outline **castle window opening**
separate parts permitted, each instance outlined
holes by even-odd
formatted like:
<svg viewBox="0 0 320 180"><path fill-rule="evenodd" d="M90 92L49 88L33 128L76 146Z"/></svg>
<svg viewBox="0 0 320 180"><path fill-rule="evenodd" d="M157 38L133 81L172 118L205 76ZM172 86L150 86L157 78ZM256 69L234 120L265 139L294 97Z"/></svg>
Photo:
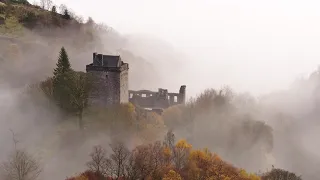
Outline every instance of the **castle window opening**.
<svg viewBox="0 0 320 180"><path fill-rule="evenodd" d="M146 97L146 94L141 94L141 97Z"/></svg>
<svg viewBox="0 0 320 180"><path fill-rule="evenodd" d="M174 101L176 104L177 100L177 96L174 96Z"/></svg>

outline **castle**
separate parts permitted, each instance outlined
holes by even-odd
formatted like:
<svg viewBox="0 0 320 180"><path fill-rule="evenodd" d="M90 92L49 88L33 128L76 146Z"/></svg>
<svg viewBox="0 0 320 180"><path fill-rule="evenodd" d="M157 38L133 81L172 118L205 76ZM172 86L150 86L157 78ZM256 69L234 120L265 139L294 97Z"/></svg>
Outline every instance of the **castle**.
<svg viewBox="0 0 320 180"><path fill-rule="evenodd" d="M89 98L89 104L97 106L106 106L110 105L130 102L139 107L152 110L161 113L163 109L165 109L171 106L179 104L184 104L186 96L186 86L182 85L180 88L179 93L169 93L167 89L159 88L157 92L146 90L138 90L140 91L129 90L129 78L128 80L129 72L129 64L122 61L120 56L108 55L93 53L93 62L85 67L87 72L93 75L94 79L92 83L93 87L90 93Z"/></svg>

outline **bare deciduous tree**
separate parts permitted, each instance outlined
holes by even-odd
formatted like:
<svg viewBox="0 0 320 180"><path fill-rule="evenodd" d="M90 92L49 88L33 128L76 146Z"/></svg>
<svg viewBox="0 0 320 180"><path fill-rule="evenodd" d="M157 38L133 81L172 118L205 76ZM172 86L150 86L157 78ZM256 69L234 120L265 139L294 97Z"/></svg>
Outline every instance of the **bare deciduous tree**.
<svg viewBox="0 0 320 180"><path fill-rule="evenodd" d="M89 155L91 156L91 162L90 160L87 164L88 167L91 171L99 173L103 175L108 175L110 171L111 167L111 163L109 159L107 159L105 149L104 149L100 146L96 146L93 148L93 152Z"/></svg>
<svg viewBox="0 0 320 180"><path fill-rule="evenodd" d="M10 155L8 160L2 164L2 178L6 180L36 180L40 174L41 173L41 169L38 162L30 155L25 151L17 148L17 142L19 142L15 139L15 135L13 131L11 129L12 135L13 133L14 150L12 154Z"/></svg>
<svg viewBox="0 0 320 180"><path fill-rule="evenodd" d="M40 0L40 4L41 8L48 10L50 10L53 4L52 0Z"/></svg>
<svg viewBox="0 0 320 180"><path fill-rule="evenodd" d="M164 139L164 142L163 142L165 146L171 148L169 149L173 149L175 142L175 136L172 130L169 130L166 135Z"/></svg>
<svg viewBox="0 0 320 180"><path fill-rule="evenodd" d="M2 167L3 173L3 178L6 180L33 180L37 179L37 178L41 172L41 168L39 166L38 162L31 156L26 152L22 150L15 150L10 157L7 162L3 163L3 169Z"/></svg>
<svg viewBox="0 0 320 180"><path fill-rule="evenodd" d="M125 176L125 171L126 163L128 162L129 158L130 152L125 146L122 142L116 142L110 145L113 153L111 154L110 158L112 162L112 169L113 175L114 175L118 178Z"/></svg>
<svg viewBox="0 0 320 180"><path fill-rule="evenodd" d="M65 11L69 9L68 8L66 5L62 4L59 6L59 10L60 14L64 14Z"/></svg>

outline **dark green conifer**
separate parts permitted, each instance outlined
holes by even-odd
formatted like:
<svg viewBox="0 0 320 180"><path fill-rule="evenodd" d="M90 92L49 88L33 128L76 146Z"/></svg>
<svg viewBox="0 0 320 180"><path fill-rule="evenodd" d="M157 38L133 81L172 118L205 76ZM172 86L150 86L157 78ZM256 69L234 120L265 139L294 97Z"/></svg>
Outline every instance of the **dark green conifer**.
<svg viewBox="0 0 320 180"><path fill-rule="evenodd" d="M62 47L59 56L57 64L56 63L57 66L54 70L53 75L54 73L53 80L53 96L57 103L64 111L68 112L72 111L71 98L73 79L74 73L71 67L67 53L64 47Z"/></svg>
<svg viewBox="0 0 320 180"><path fill-rule="evenodd" d="M56 65L58 66L54 69L53 75L54 73L54 76L57 76L63 74L72 70L71 67L69 60L68 54L67 53L64 47L62 47L60 51L58 61Z"/></svg>

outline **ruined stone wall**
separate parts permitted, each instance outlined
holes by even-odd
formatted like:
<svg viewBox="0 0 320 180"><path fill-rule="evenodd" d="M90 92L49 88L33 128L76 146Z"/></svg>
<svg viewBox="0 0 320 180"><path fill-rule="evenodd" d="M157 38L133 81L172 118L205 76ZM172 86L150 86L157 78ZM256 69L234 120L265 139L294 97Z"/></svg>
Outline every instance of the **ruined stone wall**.
<svg viewBox="0 0 320 180"><path fill-rule="evenodd" d="M129 74L128 70L125 70L120 73L120 103L128 103L129 101L129 82L128 78Z"/></svg>

